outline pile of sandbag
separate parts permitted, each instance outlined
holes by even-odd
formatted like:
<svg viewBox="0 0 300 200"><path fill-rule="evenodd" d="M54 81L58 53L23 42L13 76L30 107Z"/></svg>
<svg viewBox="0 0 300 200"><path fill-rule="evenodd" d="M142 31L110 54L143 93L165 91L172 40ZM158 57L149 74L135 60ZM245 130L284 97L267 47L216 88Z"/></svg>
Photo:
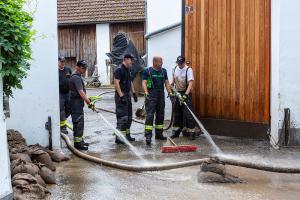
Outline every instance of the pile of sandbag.
<svg viewBox="0 0 300 200"><path fill-rule="evenodd" d="M50 192L46 188L46 184L56 184L55 173L54 171L56 170L55 162L66 161L70 159L62 153L54 151L51 151L45 148L38 144L34 145L27 145L25 140L22 135L22 134L17 131L13 130L8 130L7 133L10 156L11 163L11 167L12 183L14 194L14 199L22 200L25 199L45 199Z"/></svg>

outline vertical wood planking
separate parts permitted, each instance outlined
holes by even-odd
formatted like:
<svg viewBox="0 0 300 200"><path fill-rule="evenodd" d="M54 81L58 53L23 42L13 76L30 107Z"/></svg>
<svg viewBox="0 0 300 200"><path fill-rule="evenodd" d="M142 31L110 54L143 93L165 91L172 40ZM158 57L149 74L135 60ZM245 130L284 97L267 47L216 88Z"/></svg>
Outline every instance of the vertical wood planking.
<svg viewBox="0 0 300 200"><path fill-rule="evenodd" d="M270 89L270 0L185 0L188 6L193 5L194 13L186 13L185 44L186 42L185 55L191 63L195 74L194 103L196 111L203 117L244 121L255 122L269 123L270 101L269 91Z"/></svg>

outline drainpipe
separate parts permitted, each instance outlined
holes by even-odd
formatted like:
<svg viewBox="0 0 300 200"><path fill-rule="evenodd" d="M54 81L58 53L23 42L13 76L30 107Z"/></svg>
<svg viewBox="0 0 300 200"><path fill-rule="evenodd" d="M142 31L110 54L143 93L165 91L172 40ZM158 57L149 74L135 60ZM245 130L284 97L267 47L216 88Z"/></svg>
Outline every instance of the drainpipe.
<svg viewBox="0 0 300 200"><path fill-rule="evenodd" d="M185 22L186 24L185 19L185 13L186 1L184 0L182 0L182 11L181 13L182 17L181 15L182 20L181 35L181 55L183 55L184 57L185 53Z"/></svg>
<svg viewBox="0 0 300 200"><path fill-rule="evenodd" d="M147 0L145 0L145 20L144 33L147 33L148 31L148 14L147 9L148 5L147 4ZM144 56L142 57L144 57L145 55L146 59L143 58L143 59L145 62L145 66L148 66L148 41L145 41L146 51Z"/></svg>

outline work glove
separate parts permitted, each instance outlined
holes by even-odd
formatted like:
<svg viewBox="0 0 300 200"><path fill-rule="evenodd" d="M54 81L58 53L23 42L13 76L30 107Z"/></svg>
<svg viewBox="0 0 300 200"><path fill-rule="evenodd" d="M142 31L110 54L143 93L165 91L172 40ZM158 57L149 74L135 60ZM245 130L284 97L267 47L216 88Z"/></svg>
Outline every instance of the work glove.
<svg viewBox="0 0 300 200"><path fill-rule="evenodd" d="M133 96L134 102L138 102L138 98L136 93L133 93Z"/></svg>
<svg viewBox="0 0 300 200"><path fill-rule="evenodd" d="M169 97L171 101L172 104L174 104L176 100L176 97L174 93L169 93Z"/></svg>
<svg viewBox="0 0 300 200"><path fill-rule="evenodd" d="M97 95L98 96L92 96L88 97L90 101L94 103L100 100L101 100L101 96Z"/></svg>
<svg viewBox="0 0 300 200"><path fill-rule="evenodd" d="M122 104L126 104L127 103L126 100L125 96L121 96L120 99L120 100Z"/></svg>
<svg viewBox="0 0 300 200"><path fill-rule="evenodd" d="M187 102L188 98L187 95L183 94L185 95L182 95L181 101L183 102L181 103L186 102Z"/></svg>
<svg viewBox="0 0 300 200"><path fill-rule="evenodd" d="M88 108L95 112L96 110L95 104L92 102L88 105Z"/></svg>
<svg viewBox="0 0 300 200"><path fill-rule="evenodd" d="M145 92L144 96L146 101L147 100L149 99L149 93L147 92Z"/></svg>

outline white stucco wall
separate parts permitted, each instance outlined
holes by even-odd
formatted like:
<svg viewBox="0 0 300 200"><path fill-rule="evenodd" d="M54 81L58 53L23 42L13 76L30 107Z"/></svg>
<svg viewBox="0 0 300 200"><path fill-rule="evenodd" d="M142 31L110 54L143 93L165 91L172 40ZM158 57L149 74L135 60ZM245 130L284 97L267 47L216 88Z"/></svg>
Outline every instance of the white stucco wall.
<svg viewBox="0 0 300 200"><path fill-rule="evenodd" d="M0 171L1 169L0 176L0 199L6 197L12 193L11 181L10 174L10 169L7 140L6 125L4 116L3 109L0 109L0 150L1 154L0 159ZM0 76L0 97L4 96L3 95L2 79ZM0 98L0 108L3 108L3 98Z"/></svg>
<svg viewBox="0 0 300 200"><path fill-rule="evenodd" d="M56 1L29 1L25 8L30 11L35 10L33 28L37 30L36 40L32 42L33 58L28 77L22 81L23 89L21 90L16 90L13 92L14 98L10 98L10 105L11 117L7 121L7 127L19 130L26 139L28 144L40 143L42 145L48 145L48 132L45 128L45 123L50 115L52 119L53 143L54 148L59 148L60 144L59 125L59 105L58 82L57 57L58 56L57 33L57 10Z"/></svg>
<svg viewBox="0 0 300 200"><path fill-rule="evenodd" d="M271 114L272 134L275 139L278 139L278 131L281 127L284 116L284 108L290 108L291 112L291 128L300 136L300 105L299 101L300 97L300 87L299 89L300 81L300 58L299 54L300 50L300 26L299 21L300 15L299 11L300 1L296 0L287 0L283 1L277 0L272 0L272 7L272 61L271 69L272 75L272 89Z"/></svg>
<svg viewBox="0 0 300 200"><path fill-rule="evenodd" d="M181 55L181 27L176 28L152 37L148 39L147 44L148 62L148 66L152 64L152 60L153 56L162 56L164 60L164 66L168 71L169 76L171 75L171 71L172 67L174 67L177 56ZM147 0L147 24L146 26L147 34L165 27L181 22L181 0Z"/></svg>
<svg viewBox="0 0 300 200"><path fill-rule="evenodd" d="M110 83L110 70L106 65L106 59L108 59L107 55L105 54L110 52L110 35L109 24L97 24L96 27L96 31L97 51L97 60L98 72L100 76L100 80L103 86L104 85L109 85Z"/></svg>

